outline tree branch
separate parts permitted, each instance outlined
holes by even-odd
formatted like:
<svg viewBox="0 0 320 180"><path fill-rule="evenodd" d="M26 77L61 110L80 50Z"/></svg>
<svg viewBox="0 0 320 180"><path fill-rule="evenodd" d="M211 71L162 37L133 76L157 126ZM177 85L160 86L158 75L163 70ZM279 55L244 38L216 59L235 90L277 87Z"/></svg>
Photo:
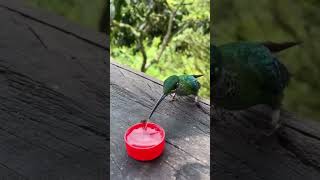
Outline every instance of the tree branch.
<svg viewBox="0 0 320 180"><path fill-rule="evenodd" d="M184 4L184 0L180 3L180 4L175 10L171 11L170 18L168 24L167 32L162 42L160 51L159 52L156 58L150 62L151 63L147 66L146 70L154 64L159 63L161 57L166 48L170 41L172 36L172 30L173 22L175 18L177 12L180 7Z"/></svg>
<svg viewBox="0 0 320 180"><path fill-rule="evenodd" d="M147 61L148 59L146 51L143 43L145 35L144 34L149 30L151 18L150 17L153 11L154 6L150 7L146 15L144 23L142 23L139 27L138 25L138 29L128 24L116 21L112 21L114 26L115 25L119 27L126 28L128 29L135 35L138 47L142 55L142 63L140 69L142 72L146 72L148 68L154 64L159 63L160 60L164 52L172 37L172 35L173 23L176 16L176 14L180 7L184 5L184 0L182 0L182 1L179 5L174 11L169 8L171 12L169 20L168 25L167 31L162 42L160 50L155 59L152 60L148 66L147 65Z"/></svg>
<svg viewBox="0 0 320 180"><path fill-rule="evenodd" d="M153 6L149 8L145 18L146 20L145 24L142 25L144 26L139 26L143 28L139 29L140 31L140 35L141 35L138 40L138 43L142 56L143 59L142 60L141 69L140 67L141 72L145 72L147 69L146 70L147 58L148 58L146 53L145 50L143 42L144 40L144 35L150 28L150 17L152 13L154 6Z"/></svg>
<svg viewBox="0 0 320 180"><path fill-rule="evenodd" d="M136 37L140 37L141 33L132 26L128 24L116 21L117 20L113 20L112 22L114 26L115 25L122 28L126 28L130 30Z"/></svg>
<svg viewBox="0 0 320 180"><path fill-rule="evenodd" d="M147 55L145 51L145 49L143 43L143 36L142 36L138 39L138 43L143 59L142 64L140 70L142 71L140 72L144 72L146 71Z"/></svg>

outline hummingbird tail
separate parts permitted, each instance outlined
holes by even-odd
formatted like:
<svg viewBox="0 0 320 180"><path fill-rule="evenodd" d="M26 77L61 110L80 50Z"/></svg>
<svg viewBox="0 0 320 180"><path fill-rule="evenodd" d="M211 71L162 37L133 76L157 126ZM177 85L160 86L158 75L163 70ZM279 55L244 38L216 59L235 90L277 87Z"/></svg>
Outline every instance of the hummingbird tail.
<svg viewBox="0 0 320 180"><path fill-rule="evenodd" d="M264 42L261 44L268 48L271 52L276 53L286 49L290 48L294 46L299 45L303 43L304 42L301 41L297 42L288 42L280 43L268 42Z"/></svg>
<svg viewBox="0 0 320 180"><path fill-rule="evenodd" d="M203 76L204 75L191 75L196 78Z"/></svg>

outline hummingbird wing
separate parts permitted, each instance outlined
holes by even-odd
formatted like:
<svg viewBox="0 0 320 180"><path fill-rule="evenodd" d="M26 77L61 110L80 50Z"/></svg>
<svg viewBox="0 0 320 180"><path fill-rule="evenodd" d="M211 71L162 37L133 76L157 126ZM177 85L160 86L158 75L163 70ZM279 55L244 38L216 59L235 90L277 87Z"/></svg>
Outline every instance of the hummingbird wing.
<svg viewBox="0 0 320 180"><path fill-rule="evenodd" d="M285 86L288 84L289 78L289 74L284 65L277 60L267 47L258 43L242 42L240 43L235 43L224 45L219 47L222 54L222 69L226 72L221 72L216 85L221 87L216 88L215 99L220 100L221 98L220 104L230 109L245 108L257 104L268 102L275 96L281 95Z"/></svg>
<svg viewBox="0 0 320 180"><path fill-rule="evenodd" d="M290 75L287 69L275 56L271 54L265 46L259 45L261 46L252 47L249 52L248 59L248 66L250 66L252 70L256 72L255 74L259 77L260 81L262 84L262 88L266 90L269 90L271 93L276 94L282 93L283 89L287 86L289 81Z"/></svg>
<svg viewBox="0 0 320 180"><path fill-rule="evenodd" d="M198 92L201 87L201 86L197 79L192 75L181 75L180 77L179 75L179 80L178 87L176 91L177 94L183 96L189 95L194 94L192 95L197 95Z"/></svg>

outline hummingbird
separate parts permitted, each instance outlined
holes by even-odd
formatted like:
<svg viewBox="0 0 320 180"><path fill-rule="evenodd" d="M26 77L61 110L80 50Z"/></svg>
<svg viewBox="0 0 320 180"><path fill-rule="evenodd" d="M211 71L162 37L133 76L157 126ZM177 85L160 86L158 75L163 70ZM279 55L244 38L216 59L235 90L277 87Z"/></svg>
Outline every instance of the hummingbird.
<svg viewBox="0 0 320 180"><path fill-rule="evenodd" d="M143 120L140 122L145 123L146 123L151 117L161 102L169 95L173 94L172 102L173 100L174 102L176 95L180 96L184 96L193 95L195 96L195 102L198 103L198 94L200 87L201 89L201 85L198 81L197 78L198 78L204 75L182 75L176 76L178 75L173 75L167 78L166 78L163 84L163 93L162 95L153 108L148 118L148 119Z"/></svg>
<svg viewBox="0 0 320 180"><path fill-rule="evenodd" d="M300 44L300 42L287 42L283 43L263 42L235 42L217 46L211 45L211 80L213 105L217 107L229 110L243 110L258 104L265 104L272 108L272 113L270 118L271 122L270 127L271 131L270 136L280 125L280 109L284 95L284 91L290 80L290 74L285 65L281 63L275 55L276 53L294 46Z"/></svg>

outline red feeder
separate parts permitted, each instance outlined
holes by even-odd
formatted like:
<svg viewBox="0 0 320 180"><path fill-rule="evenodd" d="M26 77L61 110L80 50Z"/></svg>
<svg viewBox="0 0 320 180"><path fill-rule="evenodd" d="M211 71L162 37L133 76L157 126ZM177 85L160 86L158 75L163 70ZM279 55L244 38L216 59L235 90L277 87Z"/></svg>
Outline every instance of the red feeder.
<svg viewBox="0 0 320 180"><path fill-rule="evenodd" d="M145 123L138 123L128 128L126 132L125 131L124 139L126 146L127 154L131 157L137 160L143 161L147 161L152 160L160 156L164 149L165 145L165 132L163 128L158 125L154 123L149 122L148 121L146 129L145 127Z"/></svg>

